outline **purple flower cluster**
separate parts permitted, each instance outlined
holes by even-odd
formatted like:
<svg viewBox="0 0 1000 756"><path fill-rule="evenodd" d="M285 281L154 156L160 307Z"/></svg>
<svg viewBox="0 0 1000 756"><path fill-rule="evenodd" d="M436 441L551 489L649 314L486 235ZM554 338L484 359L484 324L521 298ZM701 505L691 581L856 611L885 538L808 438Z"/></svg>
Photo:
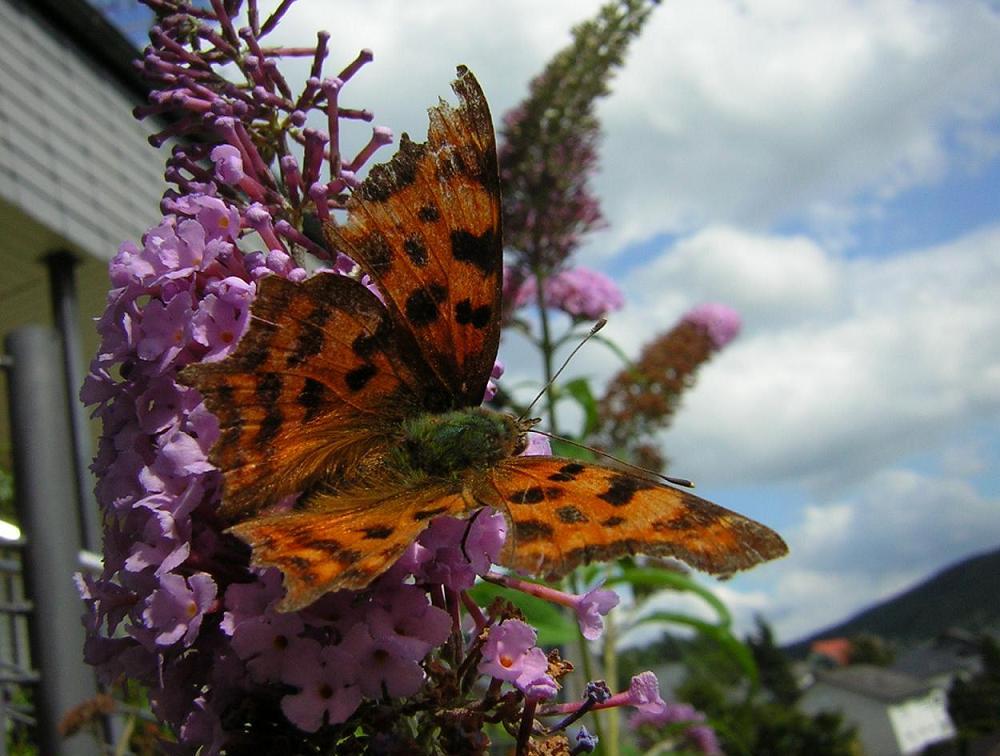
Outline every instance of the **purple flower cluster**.
<svg viewBox="0 0 1000 756"><path fill-rule="evenodd" d="M323 259L330 255L303 230L303 217L322 222L329 219L331 209L342 206L345 191L358 185L357 173L379 148L392 142L391 130L376 125L367 144L350 161L342 157L339 138L342 121L372 121L371 111L341 107L338 99L345 84L374 57L370 50L363 50L335 76L323 76L330 35L321 31L313 48L265 47L264 38L273 31L292 3L283 1L269 18L260 19L256 2L250 2L245 27L236 28L241 3L213 0L210 8L198 9L183 0L140 0L157 12L158 22L150 31L151 44L138 67L153 86L149 104L136 109L136 117L162 116L170 124L150 138L156 146L176 137L194 133L199 138L176 145L166 165L166 179L174 186L163 199L163 212L175 212L189 194L215 193L238 202L244 209L242 221L259 232L267 250L286 249L291 245ZM311 57L310 74L300 92L294 94L279 65L281 59ZM318 115L326 130L306 125L311 112Z"/></svg>
<svg viewBox="0 0 1000 756"><path fill-rule="evenodd" d="M663 701L659 694L658 684L652 673L646 672L636 676L633 680L632 691L636 698L636 712L630 717L629 724L634 728L646 727L659 730L666 729L673 734L678 735L685 752L689 751L707 756L724 756L715 731L706 722L706 716L689 704L677 702L669 703Z"/></svg>
<svg viewBox="0 0 1000 756"><path fill-rule="evenodd" d="M623 307L624 301L621 291L611 279L598 271L582 267L557 272L544 280L544 298L547 307L561 310L575 319L595 320ZM505 272L505 296L512 301L512 310L535 302L537 298L537 284L535 276L521 277L510 267Z"/></svg>
<svg viewBox="0 0 1000 756"><path fill-rule="evenodd" d="M171 214L144 236L142 247L125 243L111 264L112 289L99 328L103 342L81 394L105 424L94 468L107 524L104 573L81 579L91 633L85 653L109 683L121 676L149 685L154 712L174 729L183 745L215 753L235 737L222 724L246 699L275 700L288 721L307 733L349 718L365 698L413 696L426 681L421 661L451 636L452 615L429 599L441 590L464 591L497 560L507 526L501 514L483 512L469 523L451 518L436 519L398 563L365 592L330 594L302 612L281 614L274 607L282 595L280 576L274 569L259 573L248 569L246 552L220 531L214 516L221 480L206 456L219 431L196 391L175 383L176 369L196 359L220 360L234 347L245 329L256 279L266 274L300 278L304 272L278 251L243 253L237 248L241 212L217 197L194 195L176 203L186 214Z"/></svg>
<svg viewBox="0 0 1000 756"><path fill-rule="evenodd" d="M557 691L556 683L548 673L548 660L544 651L535 645L537 634L534 628L519 620L509 619L492 628L482 649L482 660L478 667L479 673L500 680L511 682L530 699L540 700L553 698Z"/></svg>
<svg viewBox="0 0 1000 756"><path fill-rule="evenodd" d="M541 141L537 123L539 102L531 99L539 96L551 82L540 76L531 84L532 96L503 116L503 139L499 152L501 179L504 190L504 228L509 231L507 242L513 248L519 267L526 271L540 269L547 273L558 269L573 253L586 233L602 226L603 220L598 199L591 189L589 180L597 165L596 144L599 132L593 119L581 119L574 124L571 131L548 135L549 141Z"/></svg>
<svg viewBox="0 0 1000 756"><path fill-rule="evenodd" d="M146 685L153 710L178 739L173 751L209 755L272 743L308 742L315 752L329 752L340 736L385 737L408 716L427 715L443 733L477 726L438 718L444 710L480 709L482 715L518 696L530 726L537 702L554 698L563 673L536 644L536 632L504 603L483 612L467 593L479 577L500 581L490 570L501 554L507 528L504 515L483 509L466 519L436 518L396 563L363 591L338 591L297 612L276 611L283 594L280 572L251 568L246 546L227 533L217 515L222 475L207 459L220 429L196 390L176 383L177 371L191 362L224 360L245 333L258 280L272 274L299 282L308 276L303 258L312 253L326 268L322 275L360 275L353 261L323 247L305 231L340 205L364 162L392 137L377 127L369 144L351 162L341 159L337 137L340 119L371 119L370 113L338 107L339 89L372 55L365 51L336 77L322 78L327 36L320 33L315 49L264 48L261 41L291 4L283 1L274 15L262 22L252 1L245 29L234 28L239 2L212 1L210 9L197 10L178 0L145 0L159 15L142 68L160 87L139 115L171 114L170 126L153 140L196 131L209 137L173 151L166 174L175 187L163 197L163 219L136 244L124 242L110 265L111 292L97 325L102 341L80 395L104 424L94 470L105 523L104 569L100 575L80 577L89 635L84 655L109 685L124 678ZM552 301L577 318L621 306L620 294L601 275L577 269L550 278ZM528 591L575 610L584 638L595 640L618 596L598 587L579 597L504 577L511 589ZM274 61L307 53L313 57L313 69L302 93L294 97ZM303 127L309 109L327 118L328 133ZM237 85L216 70L226 64L243 73L247 83ZM546 437L532 434L528 453L550 453ZM490 399L504 367L498 362L485 395ZM497 693L505 683L513 690L502 700Z"/></svg>

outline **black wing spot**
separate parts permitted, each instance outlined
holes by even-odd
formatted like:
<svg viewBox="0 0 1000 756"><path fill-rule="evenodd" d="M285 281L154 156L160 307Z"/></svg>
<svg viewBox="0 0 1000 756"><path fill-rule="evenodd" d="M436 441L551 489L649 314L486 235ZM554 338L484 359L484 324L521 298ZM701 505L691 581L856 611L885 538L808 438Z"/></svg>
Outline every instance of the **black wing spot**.
<svg viewBox="0 0 1000 756"><path fill-rule="evenodd" d="M344 549L338 553L335 558L339 561L346 564L352 564L360 561L363 555L359 551L351 549Z"/></svg>
<svg viewBox="0 0 1000 756"><path fill-rule="evenodd" d="M429 223L438 221L441 217L440 212L436 206L431 204L427 204L418 209L417 216L422 222Z"/></svg>
<svg viewBox="0 0 1000 756"><path fill-rule="evenodd" d="M405 240L403 246L404 251L407 256L413 263L419 267L423 267L427 265L429 259L427 249L421 237L415 234L411 234Z"/></svg>
<svg viewBox="0 0 1000 756"><path fill-rule="evenodd" d="M382 277L392 269L392 248L381 233L373 231L366 238L359 248L360 253L370 269L373 276L377 278Z"/></svg>
<svg viewBox="0 0 1000 756"><path fill-rule="evenodd" d="M237 355L240 367L248 371L254 370L266 362L270 353L270 345L271 337L274 327L261 321L255 324L257 335L254 341L245 340L240 344L247 344L246 349L240 349Z"/></svg>
<svg viewBox="0 0 1000 756"><path fill-rule="evenodd" d="M332 555L337 555L340 551L343 545L339 542L331 539L308 540L308 547L314 549L321 550L329 553Z"/></svg>
<svg viewBox="0 0 1000 756"><path fill-rule="evenodd" d="M347 372L345 376L345 380L349 389L353 392L357 392L364 388L377 373L379 368L370 363L366 363Z"/></svg>
<svg viewBox="0 0 1000 756"><path fill-rule="evenodd" d="M625 506L632 500L636 492L652 488L652 484L632 476L616 475L611 479L609 489L597 497L616 507Z"/></svg>
<svg viewBox="0 0 1000 756"><path fill-rule="evenodd" d="M534 486L523 490L514 492L510 495L509 499L512 503L519 504L536 504L545 500L545 496L543 488L539 486Z"/></svg>
<svg viewBox="0 0 1000 756"><path fill-rule="evenodd" d="M333 310L329 305L325 304L316 307L307 318L307 323L298 334L294 348L287 358L285 363L290 367L294 367L321 352L325 342L325 334L323 328L332 314Z"/></svg>
<svg viewBox="0 0 1000 756"><path fill-rule="evenodd" d="M439 317L439 303L443 301L447 295L447 288L439 284L433 284L416 290L406 299L405 312L408 320L417 326L426 326L436 321Z"/></svg>
<svg viewBox="0 0 1000 756"><path fill-rule="evenodd" d="M548 477L549 480L559 482L568 482L576 480L578 474L585 469L584 465L577 463L569 463L562 466L559 470Z"/></svg>
<svg viewBox="0 0 1000 756"><path fill-rule="evenodd" d="M297 397L297 401L306 411L303 419L307 422L313 419L319 412L326 400L326 389L324 385L312 378L307 378L304 383L303 387Z"/></svg>
<svg viewBox="0 0 1000 756"><path fill-rule="evenodd" d="M523 505L537 504L547 500L554 500L563 496L564 492L561 488L550 486L545 487L539 486L531 486L531 487L511 493L509 497L509 501L514 504L525 504Z"/></svg>
<svg viewBox="0 0 1000 756"><path fill-rule="evenodd" d="M363 529L365 539L372 539L383 540L391 536L394 532L394 528L387 526L376 526Z"/></svg>
<svg viewBox="0 0 1000 756"><path fill-rule="evenodd" d="M613 528L618 526L626 522L627 519L616 516L612 516L602 521L600 524L605 527Z"/></svg>
<svg viewBox="0 0 1000 756"><path fill-rule="evenodd" d="M480 235L476 235L464 230L451 231L451 248L454 259L471 264L478 268L484 276L491 276L495 274L501 261L501 256L498 252L497 236L493 229L488 229Z"/></svg>
<svg viewBox="0 0 1000 756"><path fill-rule="evenodd" d="M448 511L446 506L425 510L419 510L413 513L412 517L416 521L421 521L435 517Z"/></svg>
<svg viewBox="0 0 1000 756"><path fill-rule="evenodd" d="M387 317L382 317L373 333L365 333L358 336L352 342L352 350L357 356L367 360L376 352L385 350L392 340L392 325Z"/></svg>
<svg viewBox="0 0 1000 756"><path fill-rule="evenodd" d="M576 507L570 506L563 506L556 509L556 514L560 521L567 524L575 524L586 523L590 521L588 517Z"/></svg>
<svg viewBox="0 0 1000 756"><path fill-rule="evenodd" d="M492 308L488 305L483 305L474 308L469 299L465 299L456 304L455 309L455 317L457 322L462 325L472 324L476 329L481 329L491 322Z"/></svg>
<svg viewBox="0 0 1000 756"><path fill-rule="evenodd" d="M547 540L552 538L554 532L551 526L544 522L536 520L522 520L515 522L516 537L518 543L528 543L538 540Z"/></svg>
<svg viewBox="0 0 1000 756"><path fill-rule="evenodd" d="M258 446L263 446L269 443L279 432L284 421L284 416L280 409L272 406L268 410L267 414L259 427L255 441Z"/></svg>
<svg viewBox="0 0 1000 756"><path fill-rule="evenodd" d="M261 404L266 407L270 405L275 404L280 397L283 384L283 380L280 374L271 372L267 372L260 375L257 384L255 392L257 398Z"/></svg>

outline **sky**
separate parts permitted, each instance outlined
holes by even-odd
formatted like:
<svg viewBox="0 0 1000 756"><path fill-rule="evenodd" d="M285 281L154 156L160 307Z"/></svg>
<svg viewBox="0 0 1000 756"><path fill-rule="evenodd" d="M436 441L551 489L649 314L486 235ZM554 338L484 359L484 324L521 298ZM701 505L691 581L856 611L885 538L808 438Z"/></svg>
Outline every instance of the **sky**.
<svg viewBox="0 0 1000 756"><path fill-rule="evenodd" d="M838 0L821 4L784 0L668 0L656 8L598 110L604 132L595 184L609 227L591 236L575 260L612 276L628 302L605 329L631 356L696 303L715 300L737 309L745 320L742 335L704 367L662 443L674 474L697 480L699 494L775 527L789 543L791 555L722 583L708 583L729 603L744 631L761 612L783 642L794 640L904 589L958 559L1000 546L1000 432L1000 4L983 0ZM378 123L423 138L427 106L446 95L457 64L468 64L483 86L495 120L524 97L530 80L569 39L569 28L593 15L601 3L588 0L488 3L297 0L276 39L308 44L319 27L331 31L331 70L368 47L376 59L346 86L340 104L372 109ZM523 343L508 339L500 349L511 383L538 376L537 364ZM574 360L569 373L604 381L618 366L602 348L587 348ZM361 126L346 138L363 145L369 133Z"/></svg>

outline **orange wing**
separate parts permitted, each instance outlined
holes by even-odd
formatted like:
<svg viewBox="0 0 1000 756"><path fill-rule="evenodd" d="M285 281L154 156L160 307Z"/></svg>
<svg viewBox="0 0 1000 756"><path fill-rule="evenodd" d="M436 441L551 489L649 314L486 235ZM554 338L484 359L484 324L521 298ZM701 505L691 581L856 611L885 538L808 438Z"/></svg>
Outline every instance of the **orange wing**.
<svg viewBox="0 0 1000 756"><path fill-rule="evenodd" d="M310 498L308 511L254 518L229 529L253 548L252 563L260 567L275 566L283 572L286 594L277 608L281 611L294 611L311 603L327 592L342 589L362 590L393 564L434 517L445 514L461 515L468 507L462 495L440 489L418 491L401 488L368 492L367 500L320 495Z"/></svg>
<svg viewBox="0 0 1000 756"><path fill-rule="evenodd" d="M180 372L179 381L198 389L220 423L220 437L210 453L210 461L224 472L223 515L229 517L255 511L285 495L302 490L318 476L335 479L339 469L351 468L377 441L385 425L410 407L418 406L422 380L413 363L399 358L392 321L378 299L357 281L335 274L319 274L298 285L273 275L261 281L252 309L252 324L234 352L221 362L190 365Z"/></svg>
<svg viewBox="0 0 1000 756"><path fill-rule="evenodd" d="M683 491L604 466L555 457L515 457L498 465L489 482L509 513L513 532L509 537L503 562L517 571L552 578L560 577L582 563L634 554L677 558L700 570L724 576L787 553L787 548L780 536L759 523Z"/></svg>
<svg viewBox="0 0 1000 756"><path fill-rule="evenodd" d="M358 262L376 283L397 326L411 334L419 352L433 373L439 392L426 395L425 409L437 412L480 403L497 353L500 331L502 245L500 225L500 190L494 132L487 102L474 76L462 66L452 86L462 103L456 109L443 102L429 110L430 124L427 143L413 143L404 133L398 151L389 163L376 166L346 204L350 215L344 225L328 224L326 232L329 243Z"/></svg>

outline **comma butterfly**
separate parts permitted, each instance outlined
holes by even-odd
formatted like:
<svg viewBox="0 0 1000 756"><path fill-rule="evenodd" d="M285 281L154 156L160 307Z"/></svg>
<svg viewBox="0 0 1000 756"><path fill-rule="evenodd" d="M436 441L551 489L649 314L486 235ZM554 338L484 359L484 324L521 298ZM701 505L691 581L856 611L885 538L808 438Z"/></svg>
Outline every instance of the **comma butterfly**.
<svg viewBox="0 0 1000 756"><path fill-rule="evenodd" d="M414 143L405 134L392 161L375 167L349 200L347 222L326 227L328 245L356 260L376 285L382 299L353 277L320 273L299 284L273 275L260 282L249 328L234 352L220 362L196 364L183 369L179 380L198 389L220 422L220 435L209 458L223 472L224 488L220 514L234 525L229 530L251 546L253 564L281 569L287 593L279 608L294 611L333 589L362 589L394 562L435 516L467 514L487 505L505 513L510 529L502 563L520 572L551 577L563 575L580 563L630 554L673 556L709 573L725 575L787 553L782 538L763 525L677 489L606 466L550 456L521 456L531 423L480 406L500 339L502 260L500 192L494 132L486 100L474 76L462 66L453 87L461 102L456 109L443 101L431 110L427 143ZM267 511L278 500L301 492L296 504L286 512Z"/></svg>

